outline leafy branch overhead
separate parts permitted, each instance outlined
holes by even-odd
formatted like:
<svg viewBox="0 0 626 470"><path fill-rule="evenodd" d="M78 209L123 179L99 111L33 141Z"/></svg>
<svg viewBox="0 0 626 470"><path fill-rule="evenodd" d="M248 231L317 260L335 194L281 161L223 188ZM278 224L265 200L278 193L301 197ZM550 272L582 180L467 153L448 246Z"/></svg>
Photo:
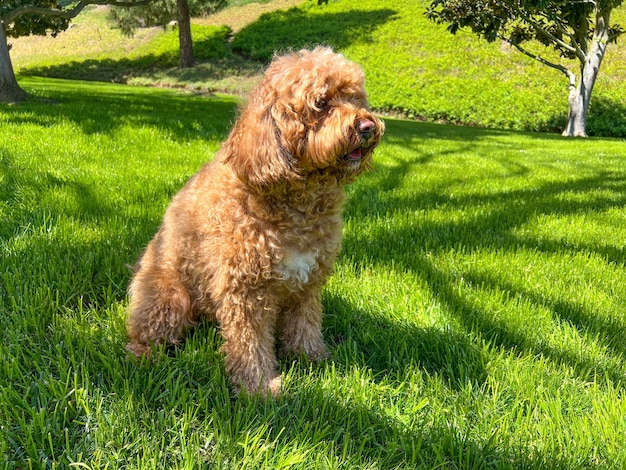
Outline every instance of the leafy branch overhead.
<svg viewBox="0 0 626 470"><path fill-rule="evenodd" d="M566 2L562 1L551 2L543 1L470 1L452 2L444 0L434 0L427 12L427 17L439 23L449 23L448 30L454 35L461 27L469 27L472 31L490 42L500 39L518 48L525 42L535 40L546 46L553 47L561 56L570 59L581 58L587 53L585 45L592 40L594 29L592 17L597 7L604 10L618 6L622 1L605 2L585 1ZM618 23L608 27L608 43L614 42L625 31Z"/></svg>
<svg viewBox="0 0 626 470"><path fill-rule="evenodd" d="M447 23L449 32L454 34L461 28L468 28L486 41L503 40L527 56L563 73L568 78L570 111L564 135L586 135L585 126L591 93L607 45L615 42L625 30L618 24L610 24L610 16L613 9L621 5L623 0L603 1L584 1L508 0L504 1L494 0L475 1L461 0L432 0L425 16L438 23ZM578 61L580 77L568 67L560 62L550 59L533 50L531 42L552 48L564 59Z"/></svg>
<svg viewBox="0 0 626 470"><path fill-rule="evenodd" d="M154 1L140 7L131 9L125 8L114 8L110 10L109 16L115 27L118 27L125 35L132 36L138 28L156 26L165 26L173 20L178 20L178 4L177 0L152 0ZM193 17L207 16L225 7L227 3L226 0L188 0L189 14Z"/></svg>
<svg viewBox="0 0 626 470"><path fill-rule="evenodd" d="M108 5L128 7L148 4L153 0L134 0L130 1L118 0L81 0L77 2L66 3L55 0L30 0L22 1L18 0L10 2L3 2L0 6L0 17L7 36L12 37L18 37L30 34L44 34L48 31L55 35L67 28L69 21L75 17L89 5Z"/></svg>

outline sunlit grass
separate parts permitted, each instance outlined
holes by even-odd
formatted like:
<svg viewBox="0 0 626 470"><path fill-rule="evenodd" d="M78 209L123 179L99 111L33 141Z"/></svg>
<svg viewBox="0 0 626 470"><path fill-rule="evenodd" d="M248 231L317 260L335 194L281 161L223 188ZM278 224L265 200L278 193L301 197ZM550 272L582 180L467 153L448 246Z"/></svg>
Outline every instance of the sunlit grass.
<svg viewBox="0 0 626 470"><path fill-rule="evenodd" d="M183 345L142 364L129 359L124 351L126 294L132 264L157 228L169 199L218 147L234 117L236 100L225 97L192 97L165 90L25 78L22 85L39 97L56 100L0 108L0 391L0 468L64 468L73 463L95 468L477 468L620 468L626 463L624 382L625 378L626 245L626 171L623 164L623 142L615 140L569 140L549 135L503 132L386 120L388 130L376 156L376 169L348 188L343 250L324 294L324 334L333 357L322 365L281 361L286 393L278 400L231 396L219 352L220 335L209 322L191 333Z"/></svg>
<svg viewBox="0 0 626 470"><path fill-rule="evenodd" d="M113 29L107 19L107 7L88 7L72 21L72 27L54 37L48 36L28 36L10 40L12 44L11 55L17 73L23 68L32 66L43 67L60 63L87 59L105 59L122 57L149 44L155 37L163 34L163 28L158 27L139 29L132 38L127 37L118 29Z"/></svg>

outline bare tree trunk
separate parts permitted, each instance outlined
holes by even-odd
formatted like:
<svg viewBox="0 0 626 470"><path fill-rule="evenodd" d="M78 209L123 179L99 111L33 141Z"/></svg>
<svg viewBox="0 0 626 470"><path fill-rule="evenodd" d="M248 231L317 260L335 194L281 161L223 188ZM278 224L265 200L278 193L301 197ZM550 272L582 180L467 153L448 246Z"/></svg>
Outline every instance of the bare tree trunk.
<svg viewBox="0 0 626 470"><path fill-rule="evenodd" d="M21 89L18 84L15 76L9 52L9 48L4 28L4 24L0 20L0 102L15 102L28 100L29 96L28 93Z"/></svg>
<svg viewBox="0 0 626 470"><path fill-rule="evenodd" d="M592 92L608 42L609 36L609 21L610 11L599 10L596 15L596 26L592 40L590 49L586 52L584 61L581 61L581 74L580 79L577 85L574 75L569 76L570 81L569 92L569 107L568 122L562 134L564 136L574 136L587 137L586 128L588 112Z"/></svg>
<svg viewBox="0 0 626 470"><path fill-rule="evenodd" d="M177 0L178 16L179 40L180 58L179 63L181 67L188 68L193 67L195 62L193 48L191 30L189 6L187 0Z"/></svg>

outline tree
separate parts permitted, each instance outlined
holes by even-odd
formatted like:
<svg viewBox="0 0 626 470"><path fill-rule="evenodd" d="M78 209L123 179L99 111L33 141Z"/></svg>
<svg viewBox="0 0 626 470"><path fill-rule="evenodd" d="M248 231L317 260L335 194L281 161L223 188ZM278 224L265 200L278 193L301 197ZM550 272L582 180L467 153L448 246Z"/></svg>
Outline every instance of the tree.
<svg viewBox="0 0 626 470"><path fill-rule="evenodd" d="M192 67L195 62L193 51L190 17L210 14L226 6L227 0L156 0L145 6L131 10L115 8L111 10L110 16L112 20L125 34L132 35L138 27L165 26L175 19L178 25L179 45L180 54L179 63L181 67Z"/></svg>
<svg viewBox="0 0 626 470"><path fill-rule="evenodd" d="M585 136L588 111L593 88L608 44L614 42L625 31L617 24L610 25L611 11L620 5L623 0L576 0L572 1L556 0L432 0L426 16L439 23L449 23L448 30L454 35L461 27L468 27L479 36L489 41L499 39L509 44L527 56L563 73L568 80L569 100L569 112L563 136ZM578 62L578 74L559 61L551 61L535 51L538 44L553 48L564 58Z"/></svg>
<svg viewBox="0 0 626 470"><path fill-rule="evenodd" d="M10 57L10 46L8 42L8 37L18 37L32 34L43 35L50 33L54 36L68 27L72 18L76 16L87 6L93 4L103 5L108 4L128 7L145 4L152 0L81 0L77 1L41 0L0 0L0 102L14 102L26 100L30 96L18 85Z"/></svg>

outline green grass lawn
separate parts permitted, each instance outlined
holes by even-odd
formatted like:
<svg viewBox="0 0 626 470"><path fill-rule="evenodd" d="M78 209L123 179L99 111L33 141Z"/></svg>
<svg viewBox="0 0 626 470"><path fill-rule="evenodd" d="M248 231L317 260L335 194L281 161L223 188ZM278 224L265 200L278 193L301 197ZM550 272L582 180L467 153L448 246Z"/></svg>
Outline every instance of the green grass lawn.
<svg viewBox="0 0 626 470"><path fill-rule="evenodd" d="M376 169L349 187L343 248L335 273L324 292L324 333L333 357L321 365L281 362L286 391L279 400L231 396L218 349L222 339L209 322L191 333L183 345L149 362L137 363L124 353L126 293L133 263L156 230L169 199L216 150L235 116L235 98L191 96L168 90L23 77L21 85L44 100L0 109L0 468L264 468L410 469L457 468L608 469L626 466L625 421L626 242L624 142L605 139L570 140L551 135L477 129L386 119L387 133L376 155Z"/></svg>

